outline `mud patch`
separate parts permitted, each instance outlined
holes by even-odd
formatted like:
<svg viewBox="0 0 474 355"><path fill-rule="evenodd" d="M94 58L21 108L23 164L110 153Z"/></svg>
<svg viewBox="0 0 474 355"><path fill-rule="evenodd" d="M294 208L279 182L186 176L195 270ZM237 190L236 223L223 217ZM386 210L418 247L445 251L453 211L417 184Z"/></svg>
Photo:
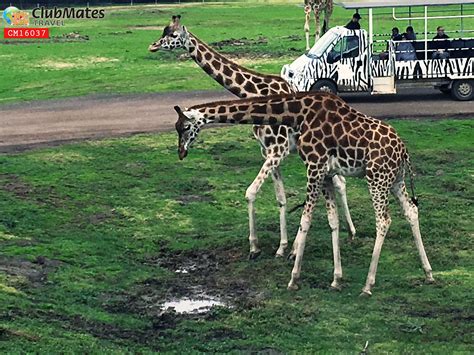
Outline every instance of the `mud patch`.
<svg viewBox="0 0 474 355"><path fill-rule="evenodd" d="M158 31L162 32L163 30L163 26L148 26L144 25L142 26L138 26L128 27L129 29L134 30L143 30Z"/></svg>
<svg viewBox="0 0 474 355"><path fill-rule="evenodd" d="M210 202L214 200L212 196L208 195L195 195L191 194L189 195L184 195L180 196L175 199L179 204L183 206L191 203L202 202Z"/></svg>
<svg viewBox="0 0 474 355"><path fill-rule="evenodd" d="M47 258L43 256L39 256L32 262L19 258L0 256L0 272L4 272L8 276L8 280L16 287L26 286L39 287L43 285L47 280L48 274L55 272L57 268L63 264L61 261Z"/></svg>
<svg viewBox="0 0 474 355"><path fill-rule="evenodd" d="M261 36L256 39L249 39L245 37L238 39L233 38L227 39L221 41L215 42L210 43L211 46L215 46L216 47L221 48L224 46L239 46L252 45L267 44L269 40L265 37Z"/></svg>
<svg viewBox="0 0 474 355"><path fill-rule="evenodd" d="M0 188L20 199L31 201L41 206L60 207L64 205L64 202L70 200L70 196L60 196L57 192L55 186L44 186L40 187L32 186L21 180L17 175L11 174L0 174L1 187ZM12 225L8 227L15 227Z"/></svg>
<svg viewBox="0 0 474 355"><path fill-rule="evenodd" d="M265 298L264 294L255 292L248 281L232 274L236 267L235 263L245 258L240 248L219 250L211 254L204 251L191 251L178 254L165 253L145 260L144 264L169 269L171 277L164 279L151 278L133 287L131 291L110 297L106 297L105 307L111 312L133 312L151 318L155 329L165 329L174 328L180 320L200 318L211 319L217 312L231 312L251 309L262 305Z"/></svg>
<svg viewBox="0 0 474 355"><path fill-rule="evenodd" d="M63 35L53 36L52 38L58 41L70 42L71 41L85 41L89 40L89 36L87 35L83 35L78 32L69 32L71 33L61 34Z"/></svg>
<svg viewBox="0 0 474 355"><path fill-rule="evenodd" d="M92 56L88 57L74 58L68 61L54 60L45 60L33 66L40 68L53 70L76 69L80 69L92 67L92 66L102 64L108 64L115 63L120 60L116 58L100 57L95 57Z"/></svg>

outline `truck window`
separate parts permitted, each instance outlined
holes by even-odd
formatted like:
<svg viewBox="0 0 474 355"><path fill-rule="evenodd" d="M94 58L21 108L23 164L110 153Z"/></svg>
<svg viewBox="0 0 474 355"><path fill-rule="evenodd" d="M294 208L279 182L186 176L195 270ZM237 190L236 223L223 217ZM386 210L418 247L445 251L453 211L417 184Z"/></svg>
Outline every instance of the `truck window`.
<svg viewBox="0 0 474 355"><path fill-rule="evenodd" d="M336 62L343 58L351 58L358 57L360 53L359 48L359 36L347 36L340 39L332 49L329 53L327 61L331 64Z"/></svg>
<svg viewBox="0 0 474 355"><path fill-rule="evenodd" d="M344 40L342 52L342 58L351 58L358 57L359 55L359 40L358 36L349 36L343 38Z"/></svg>

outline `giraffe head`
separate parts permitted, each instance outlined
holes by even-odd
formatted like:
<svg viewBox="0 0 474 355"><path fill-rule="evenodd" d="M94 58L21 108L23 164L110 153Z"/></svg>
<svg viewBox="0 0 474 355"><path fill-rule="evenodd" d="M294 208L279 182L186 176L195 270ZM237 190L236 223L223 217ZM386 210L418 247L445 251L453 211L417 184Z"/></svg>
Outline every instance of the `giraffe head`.
<svg viewBox="0 0 474 355"><path fill-rule="evenodd" d="M181 15L173 15L172 20L170 24L164 28L163 33L160 39L154 42L149 46L148 50L151 52L155 52L158 50L172 50L178 48L184 48L185 44L188 34L184 26L180 25L180 21Z"/></svg>
<svg viewBox="0 0 474 355"><path fill-rule="evenodd" d="M173 107L178 114L178 120L175 125L176 130L178 134L178 154L181 161L188 155L188 150L193 143L197 137L199 133L202 126L208 123L204 116L201 112L192 109L183 111L182 112L181 108L178 106Z"/></svg>

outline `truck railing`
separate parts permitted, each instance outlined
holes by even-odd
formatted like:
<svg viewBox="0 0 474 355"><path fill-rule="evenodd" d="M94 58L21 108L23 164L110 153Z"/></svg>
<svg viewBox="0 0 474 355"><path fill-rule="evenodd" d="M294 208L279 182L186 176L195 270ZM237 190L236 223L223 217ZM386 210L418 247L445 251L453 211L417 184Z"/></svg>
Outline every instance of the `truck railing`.
<svg viewBox="0 0 474 355"><path fill-rule="evenodd" d="M474 33L474 30L446 30L443 32L451 34L466 33ZM373 34L374 37L389 37L389 38L393 35L390 33L380 33L378 34ZM435 35L438 33L435 31L431 31L427 32L427 35ZM415 32L415 35L424 36L424 33L422 32ZM375 39L374 42L376 41Z"/></svg>
<svg viewBox="0 0 474 355"><path fill-rule="evenodd" d="M446 39L432 39L426 42L423 40L399 40L395 41L391 40L377 40L374 44L379 46L385 44L386 47L389 42L393 43L395 50L394 49L395 54L410 53L415 53L417 60L432 59L433 53L440 52L447 52L449 58L467 58L474 57L474 38L450 38ZM412 45L412 48L400 48L402 43L408 43ZM415 60L414 58L410 59L402 59L399 60ZM383 48L382 49L380 54L385 53Z"/></svg>

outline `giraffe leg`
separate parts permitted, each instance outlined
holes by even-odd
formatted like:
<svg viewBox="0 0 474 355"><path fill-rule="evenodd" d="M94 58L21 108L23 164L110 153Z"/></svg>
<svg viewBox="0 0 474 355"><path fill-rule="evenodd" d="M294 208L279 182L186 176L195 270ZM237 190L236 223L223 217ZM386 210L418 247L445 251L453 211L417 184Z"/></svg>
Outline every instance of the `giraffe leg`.
<svg viewBox="0 0 474 355"><path fill-rule="evenodd" d="M382 182L369 182L369 190L371 195L376 217L376 239L372 256L372 258L365 286L362 290L361 296L372 296L371 290L375 282L376 273L379 259L383 243L387 232L391 224L391 220L388 209L388 189L383 185L382 187Z"/></svg>
<svg viewBox="0 0 474 355"><path fill-rule="evenodd" d="M329 28L330 24L330 20L333 10L333 5L332 1L327 1L325 11L325 18L323 26L323 33L325 33Z"/></svg>
<svg viewBox="0 0 474 355"><path fill-rule="evenodd" d="M309 29L310 31L309 25L311 10L311 9L308 5L306 6L305 7L305 22L304 27L306 42L306 50L308 50L310 49L309 40Z"/></svg>
<svg viewBox="0 0 474 355"><path fill-rule="evenodd" d="M418 209L416 205L409 199L403 179L396 183L392 188L392 192L398 200L406 218L410 225L412 230L412 233L414 237L416 246L418 250L423 268L426 276L426 282L431 283L435 281L432 275L432 269L425 251L421 236L419 225L418 214Z"/></svg>
<svg viewBox="0 0 474 355"><path fill-rule="evenodd" d="M267 157L257 176L252 183L247 189L246 194L246 198L248 202L249 224L249 238L250 248L249 259L254 259L260 255L261 251L258 247L258 240L256 235L255 216L255 209L254 204L256 196L264 182L272 171L279 166L284 156L278 156L267 154L263 156ZM286 219L285 222L284 227L286 233Z"/></svg>
<svg viewBox="0 0 474 355"><path fill-rule="evenodd" d="M333 182L328 179L323 182L323 192L326 202L327 215L329 224L331 229L332 239L333 252L334 266L334 277L331 286L333 289L340 290L341 286L340 282L342 278L342 270L340 253L339 240L339 218L337 208Z"/></svg>
<svg viewBox="0 0 474 355"><path fill-rule="evenodd" d="M296 290L299 288L297 283L300 277L301 267L302 260L306 241L306 237L311 224L312 214L319 194L321 189L321 182L323 179L323 169L319 169L313 165L308 165L307 172L308 176L307 191L307 197L303 213L300 222L300 226L295 241L293 245L295 253L295 260L293 269L291 274L291 278L287 288L290 290Z"/></svg>
<svg viewBox="0 0 474 355"><path fill-rule="evenodd" d="M356 230L351 217L347 199L346 190L346 179L342 176L335 175L332 179L333 184L341 198L342 203L347 224L349 232L349 240L353 240L356 234Z"/></svg>
<svg viewBox="0 0 474 355"><path fill-rule="evenodd" d="M280 210L280 244L275 256L278 257L283 257L288 244L287 230L286 223L286 198L284 186L280 170L278 166L272 170L272 176L274 183L276 198L278 202Z"/></svg>
<svg viewBox="0 0 474 355"><path fill-rule="evenodd" d="M316 6L314 7L315 25L315 43L319 40L320 36L320 17L321 11L320 7Z"/></svg>

